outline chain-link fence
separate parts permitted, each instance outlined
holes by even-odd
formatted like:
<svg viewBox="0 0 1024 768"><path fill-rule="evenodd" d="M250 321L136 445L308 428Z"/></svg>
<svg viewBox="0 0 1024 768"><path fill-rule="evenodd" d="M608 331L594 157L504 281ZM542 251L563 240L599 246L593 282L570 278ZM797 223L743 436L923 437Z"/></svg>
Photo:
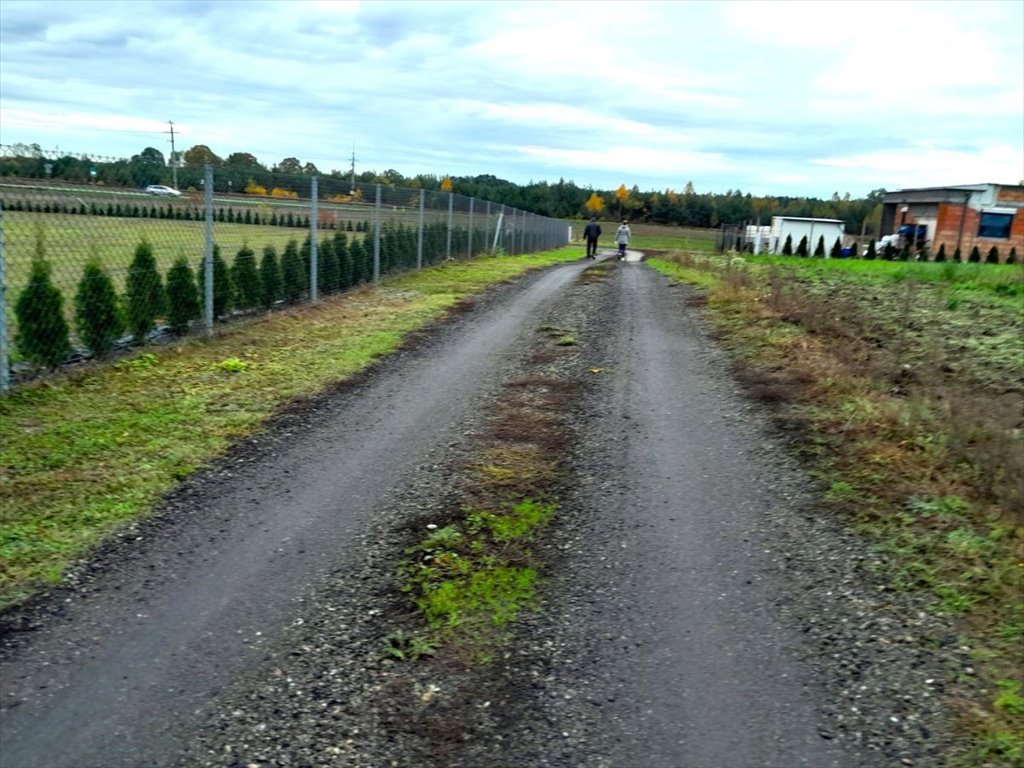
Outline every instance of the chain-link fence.
<svg viewBox="0 0 1024 768"><path fill-rule="evenodd" d="M494 203L445 192L354 182L336 177L272 173L260 168L179 168L174 170L136 158L129 161L0 149L0 393L38 373L86 358L101 357L119 349L195 333L211 333L215 323L239 315L317 300L395 272L492 253L521 254L564 246L568 240L568 223Z"/></svg>

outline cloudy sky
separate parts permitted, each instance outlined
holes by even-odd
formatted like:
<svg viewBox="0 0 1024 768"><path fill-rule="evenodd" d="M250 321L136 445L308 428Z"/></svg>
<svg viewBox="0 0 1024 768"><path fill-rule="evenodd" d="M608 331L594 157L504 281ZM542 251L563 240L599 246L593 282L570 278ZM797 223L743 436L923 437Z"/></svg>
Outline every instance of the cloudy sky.
<svg viewBox="0 0 1024 768"><path fill-rule="evenodd" d="M861 196L873 189L987 182L1015 183L1024 177L1024 4L1022 0L722 2L452 2L172 0L98 1L0 0L0 143L22 142L92 155L129 156L150 145L169 153L168 119L175 123L177 149L205 143L220 155L248 151L269 165L291 156L326 170L347 169L354 144L358 171L395 169L406 176L491 174L519 183L562 178L596 188L682 189L691 180L698 191L829 196L835 191Z"/></svg>

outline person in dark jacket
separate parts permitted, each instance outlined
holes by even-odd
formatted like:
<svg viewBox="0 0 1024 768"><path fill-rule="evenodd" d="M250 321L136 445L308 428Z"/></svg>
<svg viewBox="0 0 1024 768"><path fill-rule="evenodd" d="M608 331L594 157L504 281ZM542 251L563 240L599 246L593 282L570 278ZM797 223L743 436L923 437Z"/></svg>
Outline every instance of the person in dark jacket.
<svg viewBox="0 0 1024 768"><path fill-rule="evenodd" d="M597 223L595 218L591 218L589 222L584 228L583 235L586 242L586 258L591 259L595 259L596 255L598 238L601 234L601 227Z"/></svg>

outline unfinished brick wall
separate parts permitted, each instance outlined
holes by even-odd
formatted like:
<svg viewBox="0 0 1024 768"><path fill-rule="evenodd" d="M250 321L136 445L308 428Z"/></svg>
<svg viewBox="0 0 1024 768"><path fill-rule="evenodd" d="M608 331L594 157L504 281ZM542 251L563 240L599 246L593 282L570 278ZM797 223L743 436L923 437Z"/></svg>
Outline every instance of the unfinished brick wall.
<svg viewBox="0 0 1024 768"><path fill-rule="evenodd" d="M1001 261L1005 261L1012 246L1016 247L1018 262L1024 255L1024 208L1019 208L1012 222L1010 237L1006 239L980 238L977 236L980 220L980 211L954 203L940 203L934 239L930 248L932 254L937 252L940 245L944 243L947 256L951 257L955 250L959 240L963 259L966 260L972 248L977 245L983 260L993 245L998 249ZM1024 191L1004 190L1000 192L1015 194L1017 198L999 196L997 204L1024 202ZM961 219L963 219L962 239L960 238L961 226Z"/></svg>

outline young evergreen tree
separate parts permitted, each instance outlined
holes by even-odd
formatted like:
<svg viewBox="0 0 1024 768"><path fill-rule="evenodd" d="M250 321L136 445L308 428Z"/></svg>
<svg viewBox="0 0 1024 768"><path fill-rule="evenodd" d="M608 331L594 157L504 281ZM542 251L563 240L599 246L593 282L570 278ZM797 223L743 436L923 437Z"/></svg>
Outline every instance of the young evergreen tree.
<svg viewBox="0 0 1024 768"><path fill-rule="evenodd" d="M215 318L223 317L232 306L233 290L229 267L221 255L219 245L214 244L212 257L213 273L213 313Z"/></svg>
<svg viewBox="0 0 1024 768"><path fill-rule="evenodd" d="M911 246L909 242L905 242L899 250L899 254L900 260L905 261L909 261L911 256Z"/></svg>
<svg viewBox="0 0 1024 768"><path fill-rule="evenodd" d="M97 259L91 258L85 265L75 298L75 317L78 336L95 356L102 357L112 349L114 344L124 331L124 321L121 313L116 289L109 275L105 272Z"/></svg>
<svg viewBox="0 0 1024 768"><path fill-rule="evenodd" d="M945 262L946 258L945 243L941 243L935 257L935 262Z"/></svg>
<svg viewBox="0 0 1024 768"><path fill-rule="evenodd" d="M308 231L301 244L299 251L302 262L303 273L305 276L308 284L309 277L311 273L311 237Z"/></svg>
<svg viewBox="0 0 1024 768"><path fill-rule="evenodd" d="M232 281L234 285L237 304L240 308L247 309L259 306L262 302L262 287L260 283L260 276L256 261L255 253L247 244L243 244L236 254L232 270Z"/></svg>
<svg viewBox="0 0 1024 768"><path fill-rule="evenodd" d="M814 253L814 257L819 258L824 258L825 254L825 248L823 234L819 239L815 247Z"/></svg>
<svg viewBox="0 0 1024 768"><path fill-rule="evenodd" d="M988 252L986 259L986 263L993 264L999 264L999 255L997 246L992 246Z"/></svg>
<svg viewBox="0 0 1024 768"><path fill-rule="evenodd" d="M972 249L970 253L968 261L971 263L980 263L981 257L980 250L976 244Z"/></svg>
<svg viewBox="0 0 1024 768"><path fill-rule="evenodd" d="M416 238L413 226L401 226L398 233L399 253L399 261L403 268L408 269L414 268L416 264ZM467 248L468 246L468 236L467 238Z"/></svg>
<svg viewBox="0 0 1024 768"><path fill-rule="evenodd" d="M883 249L883 259L889 261L894 260L895 254L895 248L891 243L887 242Z"/></svg>
<svg viewBox="0 0 1024 768"><path fill-rule="evenodd" d="M800 257L808 257L808 240L807 236L803 236L800 241L797 248L796 255Z"/></svg>
<svg viewBox="0 0 1024 768"><path fill-rule="evenodd" d="M188 333L191 321L199 317L202 311L202 304L195 274L190 266L186 257L182 255L174 263L167 274L166 287L169 307L167 320L171 330L178 334Z"/></svg>
<svg viewBox="0 0 1024 768"><path fill-rule="evenodd" d="M869 242L865 256L865 260L874 260L877 258L877 254L876 245L874 239Z"/></svg>
<svg viewBox="0 0 1024 768"><path fill-rule="evenodd" d="M298 243L293 239L287 243L281 259L281 267L284 298L289 303L295 303L300 300L305 289L305 277L302 260L299 251Z"/></svg>
<svg viewBox="0 0 1024 768"><path fill-rule="evenodd" d="M782 251L783 255L788 256L793 256L792 235L787 235Z"/></svg>
<svg viewBox="0 0 1024 768"><path fill-rule="evenodd" d="M961 251L959 245L954 251L952 259L953 262L958 263L962 262L962 258Z"/></svg>
<svg viewBox="0 0 1024 768"><path fill-rule="evenodd" d="M351 285L358 285L367 281L365 252L364 247L364 238L353 237L352 241L349 246L349 254L352 267L352 280Z"/></svg>
<svg viewBox="0 0 1024 768"><path fill-rule="evenodd" d="M338 262L334 250L334 238L324 237L322 241L318 243L318 289L324 294L329 294L337 292L340 286L340 274Z"/></svg>
<svg viewBox="0 0 1024 768"><path fill-rule="evenodd" d="M1006 264L1017 264L1017 252L1015 246L1011 248L1006 261Z"/></svg>
<svg viewBox="0 0 1024 768"><path fill-rule="evenodd" d="M340 228L333 237L333 249L338 266L338 284L339 290L344 290L353 284L352 273L352 265L349 251L347 234Z"/></svg>
<svg viewBox="0 0 1024 768"><path fill-rule="evenodd" d="M381 235L380 256L380 271L382 275L390 272L394 269L395 263L395 242L394 231L392 227L387 226L382 229Z"/></svg>
<svg viewBox="0 0 1024 768"><path fill-rule="evenodd" d="M144 239L137 247L126 279L127 317L128 328L138 343L145 341L146 334L154 328L156 319L164 314L165 306L165 295L164 288L153 253L152 246Z"/></svg>
<svg viewBox="0 0 1024 768"><path fill-rule="evenodd" d="M835 259L842 258L842 246L840 238L837 237L832 246L830 253L830 258Z"/></svg>
<svg viewBox="0 0 1024 768"><path fill-rule="evenodd" d="M268 308L272 307L275 302L283 298L281 270L275 247L267 244L264 249L260 267L260 279L262 290L262 305Z"/></svg>
<svg viewBox="0 0 1024 768"><path fill-rule="evenodd" d="M17 348L26 358L51 369L55 368L63 362L70 350L69 329L63 313L63 298L58 288L53 285L51 278L51 265L42 257L38 255L31 262L29 280L15 304L15 313L18 323Z"/></svg>

